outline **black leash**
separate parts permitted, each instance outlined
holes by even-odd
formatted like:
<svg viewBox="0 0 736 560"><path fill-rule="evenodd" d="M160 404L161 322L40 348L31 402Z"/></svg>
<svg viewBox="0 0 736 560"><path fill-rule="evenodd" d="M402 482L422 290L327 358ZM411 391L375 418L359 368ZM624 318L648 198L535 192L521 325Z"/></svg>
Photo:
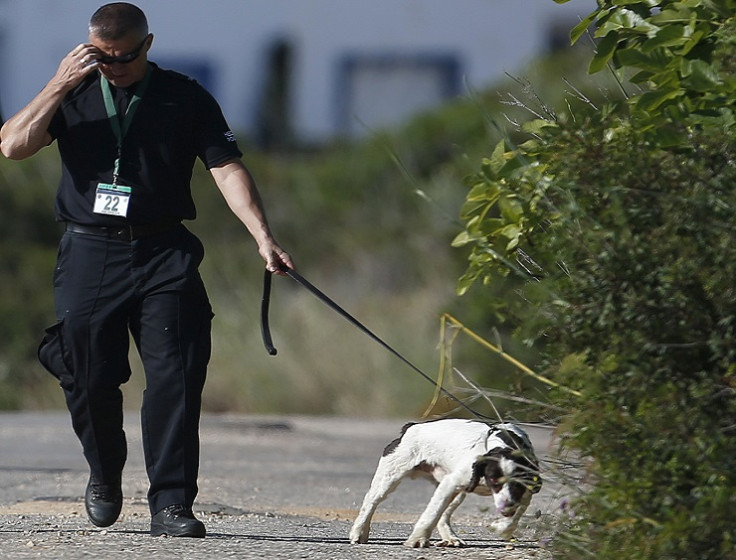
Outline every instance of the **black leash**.
<svg viewBox="0 0 736 560"><path fill-rule="evenodd" d="M269 310L272 273L266 269L264 271L264 277L262 298L261 305L261 331L264 344L269 355L273 356L277 354L277 350L274 346L272 340L269 323Z"/></svg>
<svg viewBox="0 0 736 560"><path fill-rule="evenodd" d="M382 346L431 383L446 395L471 414L481 419L495 421L495 419L477 412L439 384L432 378L371 331L321 291L293 269L284 269L284 273L309 291L330 308L346 319L356 327ZM261 328L264 345L271 356L276 355L277 351L273 344L269 325L268 314L270 299L272 273L265 269L264 276L263 294L261 308Z"/></svg>

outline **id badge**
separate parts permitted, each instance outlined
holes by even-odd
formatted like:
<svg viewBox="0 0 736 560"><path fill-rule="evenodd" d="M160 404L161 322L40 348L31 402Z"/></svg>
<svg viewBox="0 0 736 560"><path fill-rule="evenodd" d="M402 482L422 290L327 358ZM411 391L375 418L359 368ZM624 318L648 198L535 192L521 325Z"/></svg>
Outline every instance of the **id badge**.
<svg viewBox="0 0 736 560"><path fill-rule="evenodd" d="M127 216L129 202L131 195L131 188L124 186L112 184L99 183L96 190L94 209L94 213L123 217Z"/></svg>

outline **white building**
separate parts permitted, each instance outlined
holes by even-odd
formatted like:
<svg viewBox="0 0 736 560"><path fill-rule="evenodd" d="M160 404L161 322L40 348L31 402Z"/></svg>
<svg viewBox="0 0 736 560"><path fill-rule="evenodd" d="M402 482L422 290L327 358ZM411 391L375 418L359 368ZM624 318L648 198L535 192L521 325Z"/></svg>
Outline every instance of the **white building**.
<svg viewBox="0 0 736 560"><path fill-rule="evenodd" d="M368 130L397 123L418 110L429 108L471 89L483 89L507 71L516 71L527 61L562 41L578 19L595 9L595 0L572 0L562 6L548 0L132 0L146 12L155 41L148 57L163 67L174 68L197 78L215 95L232 127L252 138L267 140L264 131L280 130L301 141L318 142L337 136L357 136ZM54 73L60 60L79 43L86 42L89 17L106 0L0 0L0 107L5 118L25 105Z"/></svg>

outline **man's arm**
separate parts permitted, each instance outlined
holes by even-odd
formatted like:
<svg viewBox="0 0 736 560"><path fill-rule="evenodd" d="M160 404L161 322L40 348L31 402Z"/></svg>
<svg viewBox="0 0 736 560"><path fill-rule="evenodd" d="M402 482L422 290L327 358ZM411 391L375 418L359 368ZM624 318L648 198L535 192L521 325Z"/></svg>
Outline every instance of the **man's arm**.
<svg viewBox="0 0 736 560"><path fill-rule="evenodd" d="M80 44L62 60L55 75L34 99L23 109L7 121L0 130L0 149L7 158L20 160L31 156L50 143L52 139L48 131L53 115L66 94L80 83L87 75L95 70L100 65L94 57L98 50L90 44Z"/></svg>
<svg viewBox="0 0 736 560"><path fill-rule="evenodd" d="M270 272L280 273L285 268L294 268L291 258L275 241L268 225L260 196L252 176L243 163L238 159L232 159L210 170L218 187L232 211L246 227L257 244L259 253L266 263L266 267Z"/></svg>

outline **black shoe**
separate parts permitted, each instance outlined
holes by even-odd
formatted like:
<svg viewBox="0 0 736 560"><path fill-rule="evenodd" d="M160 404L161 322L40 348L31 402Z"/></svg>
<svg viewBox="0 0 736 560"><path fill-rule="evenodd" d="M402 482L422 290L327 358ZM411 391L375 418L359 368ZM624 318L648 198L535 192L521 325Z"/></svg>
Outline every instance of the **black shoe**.
<svg viewBox="0 0 736 560"><path fill-rule="evenodd" d="M191 509L183 505L176 504L167 507L161 510L152 517L151 524L151 536L191 537L202 538L206 536L206 530L204 524L195 517Z"/></svg>
<svg viewBox="0 0 736 560"><path fill-rule="evenodd" d="M113 524L119 517L122 507L122 503L123 497L120 483L110 484L101 483L92 476L90 476L85 495L85 504L87 513L90 520L96 527L107 527Z"/></svg>

